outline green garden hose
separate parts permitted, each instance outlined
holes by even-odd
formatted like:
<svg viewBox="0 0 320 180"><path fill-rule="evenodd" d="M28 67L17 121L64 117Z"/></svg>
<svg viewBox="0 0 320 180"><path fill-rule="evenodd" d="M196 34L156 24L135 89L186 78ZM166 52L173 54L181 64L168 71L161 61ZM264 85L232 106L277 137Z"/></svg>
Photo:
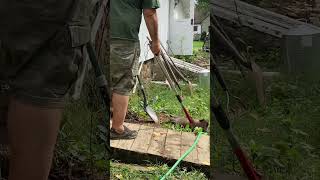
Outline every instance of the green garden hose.
<svg viewBox="0 0 320 180"><path fill-rule="evenodd" d="M165 178L173 172L182 160L192 152L198 143L200 138L203 133L204 132L199 132L196 139L191 147L182 155L172 167L160 180L165 180Z"/></svg>

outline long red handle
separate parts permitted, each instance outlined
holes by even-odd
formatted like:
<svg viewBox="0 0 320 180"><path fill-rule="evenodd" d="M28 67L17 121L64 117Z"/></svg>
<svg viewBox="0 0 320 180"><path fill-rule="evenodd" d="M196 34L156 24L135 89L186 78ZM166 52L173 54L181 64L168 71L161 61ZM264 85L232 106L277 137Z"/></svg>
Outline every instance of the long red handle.
<svg viewBox="0 0 320 180"><path fill-rule="evenodd" d="M240 163L243 170L247 176L249 180L261 180L261 176L256 170L245 154L237 140L234 134L232 133L230 123L227 115L222 108L221 104L220 104L214 96L211 96L212 100L211 101L211 109L217 121L221 128L225 131L226 135L227 138L232 148L234 153L237 157Z"/></svg>
<svg viewBox="0 0 320 180"><path fill-rule="evenodd" d="M261 180L261 177L256 171L253 167L253 166L250 161L249 161L244 153L241 148L238 148L234 150L234 152L238 158L239 161L241 165L249 180Z"/></svg>
<svg viewBox="0 0 320 180"><path fill-rule="evenodd" d="M185 114L187 119L188 119L191 125L192 123L193 125L194 121L190 114L184 106L183 109L183 110Z"/></svg>
<svg viewBox="0 0 320 180"><path fill-rule="evenodd" d="M182 99L179 95L176 95L177 98L181 105L184 112L186 116L186 117L190 123L190 124L194 124L194 121L187 109L185 108L183 104Z"/></svg>

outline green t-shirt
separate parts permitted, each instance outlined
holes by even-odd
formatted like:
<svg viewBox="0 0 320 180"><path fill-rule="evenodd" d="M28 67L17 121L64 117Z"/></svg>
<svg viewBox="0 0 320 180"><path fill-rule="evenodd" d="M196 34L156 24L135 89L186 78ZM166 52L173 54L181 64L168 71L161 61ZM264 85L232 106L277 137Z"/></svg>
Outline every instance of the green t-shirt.
<svg viewBox="0 0 320 180"><path fill-rule="evenodd" d="M112 0L110 6L110 24L111 38L114 39L124 39L128 40L139 41L139 37L138 37L142 16L142 10L144 9L148 9L152 8L156 9L160 7L159 5L159 1L157 0Z"/></svg>

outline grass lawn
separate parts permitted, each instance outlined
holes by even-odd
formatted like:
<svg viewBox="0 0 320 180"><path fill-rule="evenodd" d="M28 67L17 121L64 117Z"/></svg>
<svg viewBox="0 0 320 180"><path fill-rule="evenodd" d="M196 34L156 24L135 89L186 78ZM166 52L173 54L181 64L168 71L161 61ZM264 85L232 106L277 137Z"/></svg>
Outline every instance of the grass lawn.
<svg viewBox="0 0 320 180"><path fill-rule="evenodd" d="M230 77L226 76L225 78L230 88L232 94L241 98L243 102L247 105L247 109L242 109L242 115L232 119L232 126L240 142L259 171L263 173L267 178L280 180L299 179L318 180L320 176L319 172L320 164L319 152L320 148L320 135L317 127L320 127L320 100L319 96L320 90L320 83L307 84L300 80L282 77L266 83L266 90L268 101L266 108L260 107L256 101L255 96L255 92L250 88L247 81L238 77ZM210 149L214 151L213 164L215 169L222 169L227 173L235 173L242 174L242 170L238 162L232 155L229 144L220 128L213 119L211 131L214 144ZM164 86L156 85L152 85L148 88L149 99L150 105L158 112L164 112L168 114L183 116L179 105L176 101L173 94ZM185 104L195 118L209 118L209 94L207 90L196 89L194 95L186 97ZM139 103L141 99L135 95L131 100L129 108L142 116L146 116ZM230 102L230 109L236 110L239 109L239 101L231 97ZM226 108L225 95L216 87L216 92ZM164 127L179 130L184 130L179 127L170 126L170 124L164 124Z"/></svg>
<svg viewBox="0 0 320 180"><path fill-rule="evenodd" d="M196 51L201 50L204 42L202 41L194 41L193 44L193 51Z"/></svg>
<svg viewBox="0 0 320 180"><path fill-rule="evenodd" d="M111 179L116 180L139 180L143 179L154 180L159 180L162 176L166 174L169 169L172 168L165 165L155 165L143 166L127 164L123 164L115 162L111 162ZM183 169L178 168L169 176L165 179L168 180L181 180L179 179L188 180L204 180L208 179L204 174L200 172L195 170L191 171L187 171Z"/></svg>
<svg viewBox="0 0 320 180"><path fill-rule="evenodd" d="M241 80L236 78L226 78L232 93L242 98L249 106L244 114L234 119L232 125L236 134L239 138L240 142L248 153L250 158L260 172L270 179L282 180L293 179L298 179L319 180L320 174L319 170L320 168L320 142L319 144L320 135L318 127L320 127L320 100L319 96L320 90L320 83L307 84L302 80L281 77L266 84L266 89L268 101L266 108L261 108L254 99L254 93L246 84L245 80ZM227 172L234 172L234 168L238 173L242 171L237 161L233 164L233 157L228 144L220 128L216 123L212 123L214 146L210 148L214 151L214 165L216 169L223 169ZM218 96L222 99L226 99L222 92L217 91ZM238 100L231 99L231 108Z"/></svg>
<svg viewBox="0 0 320 180"><path fill-rule="evenodd" d="M194 41L193 44L193 55L175 55L176 58L183 60L187 61L186 62L198 64L194 61L203 61L209 63L209 53L207 52L202 51L202 47L204 42L200 41Z"/></svg>
<svg viewBox="0 0 320 180"><path fill-rule="evenodd" d="M320 137L319 129L320 125L320 82L308 83L300 79L282 77L266 82L265 86L268 102L265 108L260 107L255 100L255 92L248 86L248 81L238 77L224 76L232 94L241 98L248 107L241 110L242 114L232 120L232 126L241 144L254 164L260 172L270 179L281 180L294 179L319 180L320 174L320 145L319 141ZM70 171L75 177L95 177L106 172L108 163L105 159L105 149L103 143L104 136L107 131L97 127L103 116L99 102L93 93L88 97L90 104L85 101L74 102L67 105L62 124L53 165L53 172L65 177L69 176ZM242 170L237 160L233 156L227 141L222 131L213 119L211 123L211 137L214 145L210 147L213 152L213 165L215 170L222 170L229 174L233 173L242 174ZM158 113L164 113L184 117L181 108L174 95L167 87L162 85L146 84L149 105ZM124 165L112 161L111 166L113 179L157 179L166 173L171 168L163 164L152 164L148 166ZM205 119L209 121L210 116L209 105L210 96L208 90L195 88L191 97L187 92L187 87L183 87L183 93L185 97L184 103L194 119ZM183 169L177 169L169 179L206 179L202 173L196 170L188 172ZM146 117L142 107L142 100L136 93L130 101L129 109L142 117ZM230 110L240 110L238 100L230 97ZM225 108L226 102L225 94L219 88L215 87L217 95L222 101ZM166 122L163 126L171 129L189 131ZM96 175L92 176L90 170L92 166ZM94 134L90 139L91 130ZM91 120L93 124L91 129Z"/></svg>
<svg viewBox="0 0 320 180"><path fill-rule="evenodd" d="M122 164L115 162L111 162L111 179L116 179L120 180L131 179L137 180L144 179L158 180L171 168L165 164L151 164L148 166L143 166L126 164ZM154 84L146 84L145 88L147 92L149 105L154 109L157 114L162 113L169 115L184 117L181 107L176 98L175 95L167 86ZM197 88L193 88L193 95L191 96L186 86L182 86L183 91L184 95L184 104L189 111L193 118L198 119L205 119L209 122L209 90L201 89ZM205 174L197 170L187 171L178 167L171 175L166 178L169 180L176 180L180 179L193 180L193 179L202 180L208 179ZM129 106L129 110L135 113L137 113L140 118L148 118L142 107L143 107L142 97L139 93L135 93L130 99ZM162 124L164 128L168 128L179 131L190 131L190 129L186 129L179 127L175 126L169 122ZM140 92L138 88L136 92Z"/></svg>
<svg viewBox="0 0 320 180"><path fill-rule="evenodd" d="M176 98L174 93L167 86L163 85L149 84L146 89L148 96L148 101L150 106L154 109L156 113L165 113L166 115L170 115L182 117L185 117L180 105ZM189 92L187 86L182 86L184 98L184 102L183 102L185 106L189 111L191 115L194 119L204 119L208 121L210 116L209 103L209 98L210 94L208 89L193 88L193 93L192 95L187 92ZM135 94L130 100L129 109L137 114L142 117L147 117L142 107L142 96ZM166 123L162 126L173 128L171 123Z"/></svg>

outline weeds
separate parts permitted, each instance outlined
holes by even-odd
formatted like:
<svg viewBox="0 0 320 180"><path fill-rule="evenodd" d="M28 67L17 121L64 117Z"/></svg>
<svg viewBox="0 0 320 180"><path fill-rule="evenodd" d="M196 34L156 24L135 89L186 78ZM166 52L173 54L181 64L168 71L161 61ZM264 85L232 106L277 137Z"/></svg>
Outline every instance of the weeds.
<svg viewBox="0 0 320 180"><path fill-rule="evenodd" d="M63 116L63 120L61 124L61 130L60 130L53 163L52 179L59 179L75 177L83 177L97 179L100 177L105 177L109 165L107 160L107 155L105 147L105 132L100 126L102 123L103 119L101 119L101 112L96 112L91 108L82 100L79 102L73 102L67 105Z"/></svg>
<svg viewBox="0 0 320 180"><path fill-rule="evenodd" d="M165 173L171 168L166 165L152 165L143 167L141 166L131 165L127 165L116 163L112 163L111 166L112 176L111 174L111 179L118 180L125 180L129 179L136 180L144 179L157 180L165 174ZM203 180L207 179L205 175L204 174L200 172L195 170L193 171L187 171L186 169L182 169L180 168L173 172L167 179L170 180L176 180L180 179L191 180L195 179L199 180Z"/></svg>
<svg viewBox="0 0 320 180"><path fill-rule="evenodd" d="M204 42L200 41L195 41L193 44L193 55L176 55L174 56L175 58L183 60L190 63L196 63L198 61L203 61L209 63L209 53L202 50L202 47Z"/></svg>
<svg viewBox="0 0 320 180"><path fill-rule="evenodd" d="M247 151L250 158L254 164L265 177L278 180L299 179L318 180L319 174L315 169L319 168L320 163L319 152L320 145L318 141L320 135L316 127L320 127L319 120L320 114L319 107L320 101L317 89L320 87L320 83L307 83L300 79L282 77L267 84L267 91L268 103L265 109L260 108L255 101L248 101L250 106L244 115L236 118L233 122L233 127L241 142ZM214 147L210 148L214 150L214 164L216 168L222 168L229 172L235 171L242 172L240 166L237 161L233 164L234 159L227 142L218 126L213 122L214 133L213 131L214 143ZM251 93L246 89L246 86L234 86L230 83L232 93L243 98L245 94ZM218 91L217 94L223 94Z"/></svg>
<svg viewBox="0 0 320 180"><path fill-rule="evenodd" d="M148 89L149 101L149 105L158 113L164 113L168 115L183 117L185 116L181 108L181 106L177 100L174 93L167 87L165 86L150 84ZM209 108L209 90L202 89L198 88L195 88L192 96L188 95L184 96L184 104L189 111L191 115L194 119L204 119L209 121L209 117L210 113ZM138 93L130 99L129 109L140 116L142 118L148 118L142 107L142 100ZM183 128L178 125L175 125L169 122L164 124L164 128L165 127L172 129L181 130L189 132L192 130L189 127ZM183 92L187 92L187 87L182 86Z"/></svg>

